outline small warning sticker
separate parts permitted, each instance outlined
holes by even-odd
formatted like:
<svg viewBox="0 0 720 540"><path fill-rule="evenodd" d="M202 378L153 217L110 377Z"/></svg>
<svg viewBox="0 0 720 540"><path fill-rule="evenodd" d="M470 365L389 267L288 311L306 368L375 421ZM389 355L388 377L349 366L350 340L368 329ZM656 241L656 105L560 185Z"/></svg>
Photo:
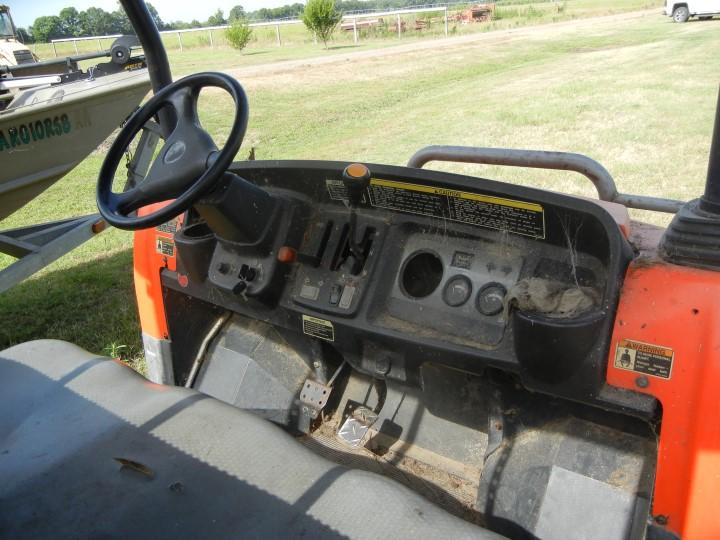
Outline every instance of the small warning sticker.
<svg viewBox="0 0 720 540"><path fill-rule="evenodd" d="M176 233L178 226L178 222L177 218L171 220L156 227L157 231L168 233L173 235Z"/></svg>
<svg viewBox="0 0 720 540"><path fill-rule="evenodd" d="M158 236L156 239L156 250L159 254L171 257L175 256L174 255L174 242L170 239Z"/></svg>
<svg viewBox="0 0 720 540"><path fill-rule="evenodd" d="M459 251L455 251L452 258L451 266L463 269L470 269L474 258L474 254Z"/></svg>
<svg viewBox="0 0 720 540"><path fill-rule="evenodd" d="M617 344L614 362L614 367L666 379L671 379L672 365L674 357L674 353L671 348L624 339Z"/></svg>
<svg viewBox="0 0 720 540"><path fill-rule="evenodd" d="M303 333L310 336L332 342L334 341L334 329L333 324L329 321L306 315L302 315Z"/></svg>
<svg viewBox="0 0 720 540"><path fill-rule="evenodd" d="M328 193L329 197L333 200L339 200L348 201L348 196L347 189L344 184L341 180L326 179L326 186Z"/></svg>
<svg viewBox="0 0 720 540"><path fill-rule="evenodd" d="M545 224L543 207L536 203L520 201L487 195L381 179L372 179L368 189L369 201L372 206L410 213L430 216L541 239L545 239Z"/></svg>

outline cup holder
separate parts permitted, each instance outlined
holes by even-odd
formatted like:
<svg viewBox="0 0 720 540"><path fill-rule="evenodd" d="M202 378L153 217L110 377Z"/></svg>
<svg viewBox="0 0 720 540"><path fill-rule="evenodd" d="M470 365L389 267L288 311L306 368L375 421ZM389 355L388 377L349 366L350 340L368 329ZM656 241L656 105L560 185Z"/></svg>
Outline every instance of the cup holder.
<svg viewBox="0 0 720 540"><path fill-rule="evenodd" d="M528 313L515 310L512 316L514 344L517 357L523 370L539 381L551 384L561 383L569 379L584 366L584 361L598 341L598 336L602 335L602 327L606 319L606 313L601 310L595 309L572 318L563 319L536 313Z"/></svg>
<svg viewBox="0 0 720 540"><path fill-rule="evenodd" d="M413 254L409 257L404 264L400 273L400 287L404 294L415 299L425 298L434 292L442 281L444 270L443 260L436 253L429 251L421 251Z"/></svg>
<svg viewBox="0 0 720 540"><path fill-rule="evenodd" d="M194 281L199 282L204 281L207 276L208 268L216 243L216 237L210 229L205 223L197 223L181 229L174 238L177 249L179 261L189 277Z"/></svg>

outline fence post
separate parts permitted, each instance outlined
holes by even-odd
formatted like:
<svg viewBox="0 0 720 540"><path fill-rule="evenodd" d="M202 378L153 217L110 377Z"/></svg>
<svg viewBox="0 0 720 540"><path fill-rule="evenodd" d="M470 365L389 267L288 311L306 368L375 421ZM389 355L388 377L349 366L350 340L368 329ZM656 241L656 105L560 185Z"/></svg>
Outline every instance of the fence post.
<svg viewBox="0 0 720 540"><path fill-rule="evenodd" d="M183 46L180 32L176 32L179 43L180 52L183 52Z"/></svg>
<svg viewBox="0 0 720 540"><path fill-rule="evenodd" d="M212 30L209 30L209 39L211 47L212 48L214 48L214 43L212 34Z"/></svg>
<svg viewBox="0 0 720 540"><path fill-rule="evenodd" d="M98 51L102 51L101 39L97 39L98 49Z"/></svg>
<svg viewBox="0 0 720 540"><path fill-rule="evenodd" d="M55 57L57 58L58 55L57 54L56 45L54 41L52 43L54 54Z"/></svg>
<svg viewBox="0 0 720 540"><path fill-rule="evenodd" d="M79 54L77 45L77 41L73 39L73 43L76 56L78 54Z"/></svg>
<svg viewBox="0 0 720 540"><path fill-rule="evenodd" d="M358 35L357 22L357 18L354 18L353 21L353 27L354 39L354 43L357 44L358 42Z"/></svg>
<svg viewBox="0 0 720 540"><path fill-rule="evenodd" d="M445 31L445 35L447 38L449 34L448 29L448 8L449 7L445 6L444 13L444 23Z"/></svg>
<svg viewBox="0 0 720 540"><path fill-rule="evenodd" d="M401 38L402 27L401 26L401 18L400 14L397 14L397 22L398 38Z"/></svg>
<svg viewBox="0 0 720 540"><path fill-rule="evenodd" d="M280 31L280 26L278 23L276 26L276 33L277 43L279 47L282 46L281 36Z"/></svg>

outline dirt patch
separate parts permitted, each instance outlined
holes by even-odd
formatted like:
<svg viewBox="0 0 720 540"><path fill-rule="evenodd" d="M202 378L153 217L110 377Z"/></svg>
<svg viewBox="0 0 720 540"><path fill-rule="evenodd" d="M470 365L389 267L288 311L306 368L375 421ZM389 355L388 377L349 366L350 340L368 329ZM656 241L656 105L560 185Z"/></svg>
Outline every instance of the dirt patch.
<svg viewBox="0 0 720 540"><path fill-rule="evenodd" d="M482 517L474 507L479 483L480 471L476 470L473 475L474 481L469 480L463 475L454 474L442 466L448 460L414 445L398 444L404 451L396 450L394 445L380 453L377 448L372 449L364 447L353 448L338 441L336 434L340 418L335 415L325 419L312 434L300 437L299 441L312 450L328 459L349 467L384 475L401 483L453 514L478 525L483 525ZM407 455L415 452L421 454L425 459ZM373 440L376 431L370 430L368 440Z"/></svg>

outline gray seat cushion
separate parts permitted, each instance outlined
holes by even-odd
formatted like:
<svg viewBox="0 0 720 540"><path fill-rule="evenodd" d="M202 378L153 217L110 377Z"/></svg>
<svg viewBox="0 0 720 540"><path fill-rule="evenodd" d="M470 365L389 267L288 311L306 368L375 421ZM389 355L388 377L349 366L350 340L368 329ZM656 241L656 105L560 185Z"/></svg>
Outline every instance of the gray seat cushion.
<svg viewBox="0 0 720 540"><path fill-rule="evenodd" d="M253 537L449 538L500 538L495 534L460 520L400 485L384 477L339 466L312 453L279 428L255 416L194 391L152 384L122 364L95 356L67 342L44 340L17 345L0 353L0 537L7 538Z"/></svg>

